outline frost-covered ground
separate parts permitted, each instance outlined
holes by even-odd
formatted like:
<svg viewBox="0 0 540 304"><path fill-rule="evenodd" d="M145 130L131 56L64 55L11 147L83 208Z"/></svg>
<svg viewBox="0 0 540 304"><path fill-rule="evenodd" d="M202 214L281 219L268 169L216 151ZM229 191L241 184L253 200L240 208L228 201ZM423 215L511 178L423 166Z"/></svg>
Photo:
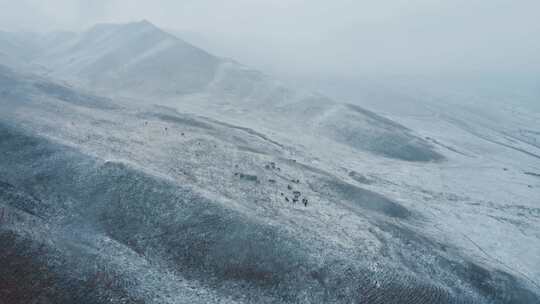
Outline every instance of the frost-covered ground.
<svg viewBox="0 0 540 304"><path fill-rule="evenodd" d="M100 25L85 33L50 37L17 37L29 52L15 65L0 69L0 303L235 303L534 303L540 301L540 159L537 145L539 112L502 110L497 114L521 127L506 128L472 111L452 112L452 108L430 108L419 116L384 112L384 117L354 105L340 104L320 95L294 90L256 71L206 53L160 31L147 22L125 25ZM43 55L37 50L53 41L56 47ZM12 58L18 56L6 48L0 48Z"/></svg>

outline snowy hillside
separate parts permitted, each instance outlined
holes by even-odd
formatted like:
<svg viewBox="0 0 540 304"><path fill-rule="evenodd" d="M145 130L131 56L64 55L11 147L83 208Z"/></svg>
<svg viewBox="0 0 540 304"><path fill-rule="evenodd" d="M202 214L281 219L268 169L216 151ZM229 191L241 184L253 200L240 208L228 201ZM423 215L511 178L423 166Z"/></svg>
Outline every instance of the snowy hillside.
<svg viewBox="0 0 540 304"><path fill-rule="evenodd" d="M160 30L146 21L123 25L105 24L97 25L85 32L78 34L47 50L38 56L35 62L44 66L51 70L52 75L82 81L85 85L110 92L114 91L162 95L173 94L185 94L199 90L209 83L219 63L218 59Z"/></svg>
<svg viewBox="0 0 540 304"><path fill-rule="evenodd" d="M17 48L29 50L28 57L19 57L21 65L0 66L0 303L282 303L540 303L540 205L540 164L534 134L538 127L534 114L526 121L532 134L518 138L472 113L458 116L453 112L424 117L385 112L383 116L356 105L340 103L320 95L299 90L233 61L217 58L145 22L120 25L98 25L83 33L41 34L14 46L12 33L0 39L0 54L17 55Z"/></svg>
<svg viewBox="0 0 540 304"><path fill-rule="evenodd" d="M264 74L232 61L215 57L163 31L146 21L126 24L100 24L80 34L60 33L44 34L17 38L34 47L28 60L31 64L30 71L72 83L132 103L165 105L184 111L188 108L195 112L202 112L217 119L241 123L248 121L262 125L262 121L271 118L268 122L269 127L275 129L279 121L281 130L301 129L301 133L308 132L334 140L354 148L398 159L422 161L433 161L442 159L432 145L405 128L361 108L342 105L322 96L294 89Z"/></svg>

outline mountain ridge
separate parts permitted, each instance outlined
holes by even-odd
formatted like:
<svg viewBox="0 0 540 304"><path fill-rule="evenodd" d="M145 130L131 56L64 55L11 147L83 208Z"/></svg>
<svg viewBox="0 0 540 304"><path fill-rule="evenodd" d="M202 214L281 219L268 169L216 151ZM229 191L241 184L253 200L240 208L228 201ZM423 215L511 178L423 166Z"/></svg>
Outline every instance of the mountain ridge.
<svg viewBox="0 0 540 304"><path fill-rule="evenodd" d="M387 157L412 161L439 161L443 159L433 146L404 127L388 124L388 120L369 111L354 111L354 115L342 110L341 104L321 95L295 89L261 72L232 61L214 56L158 28L147 20L124 24L98 24L78 34L58 34L42 36L41 42L60 41L30 62L35 65L44 66L47 70L46 76L63 80L108 96L134 98L144 103L149 100L155 103L177 108L198 106L197 110L212 111L217 119L247 118L261 122L260 118L271 114L281 117L283 127L297 121L310 132L338 141L355 149L364 150ZM396 145L387 144L393 140L400 143ZM221 114L232 109L236 109L227 115ZM362 138L355 141L349 141L353 137ZM235 113L239 110L249 115ZM391 132L397 132L398 136L393 136Z"/></svg>

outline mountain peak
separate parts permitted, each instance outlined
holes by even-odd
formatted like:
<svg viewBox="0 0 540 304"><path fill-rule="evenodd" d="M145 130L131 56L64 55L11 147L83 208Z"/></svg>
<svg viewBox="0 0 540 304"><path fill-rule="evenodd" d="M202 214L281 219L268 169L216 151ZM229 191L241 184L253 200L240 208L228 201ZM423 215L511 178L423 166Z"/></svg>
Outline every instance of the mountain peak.
<svg viewBox="0 0 540 304"><path fill-rule="evenodd" d="M163 31L149 21L143 18L143 20L125 23L100 23L96 24L86 31L87 33L107 31L113 30L124 29L129 31L130 29L133 30L135 29L140 30L146 30Z"/></svg>
<svg viewBox="0 0 540 304"><path fill-rule="evenodd" d="M156 29L158 29L159 28L152 23L146 19L144 19L137 22L132 23L141 27L146 27Z"/></svg>

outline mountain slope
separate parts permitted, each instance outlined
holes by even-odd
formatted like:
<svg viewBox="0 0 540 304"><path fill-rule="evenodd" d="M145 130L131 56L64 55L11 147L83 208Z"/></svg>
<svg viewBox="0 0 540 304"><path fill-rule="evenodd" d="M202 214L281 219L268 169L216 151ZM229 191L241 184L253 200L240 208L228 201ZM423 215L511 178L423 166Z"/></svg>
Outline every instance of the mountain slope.
<svg viewBox="0 0 540 304"><path fill-rule="evenodd" d="M43 54L36 62L45 66L51 70L53 75L81 80L90 87L103 89L109 91L118 91L160 95L165 94L185 94L199 90L210 81L219 62L217 58L178 39L158 29L147 21L123 25L117 25L107 24L97 25L87 31L77 35Z"/></svg>
<svg viewBox="0 0 540 304"><path fill-rule="evenodd" d="M23 33L18 33L18 34L0 31L0 64L15 67L21 66L25 61L30 61L34 54L35 50L34 46L25 39Z"/></svg>
<svg viewBox="0 0 540 304"><path fill-rule="evenodd" d="M455 208L455 197L445 193L439 194L386 180L386 170L396 170L396 163L378 166L371 173L356 163L357 155L344 153L340 148L327 147L328 152L348 165L346 171L324 154L326 149L312 151L306 134L304 139L288 140L248 128L159 106L128 106L32 75L23 75L3 67L0 72L0 132L0 243L0 264L5 271L0 275L0 297L14 303L26 303L32 300L87 303L288 303L348 303L356 301L375 303L534 303L539 297L532 282L492 261L475 256L472 245L461 247L452 218L438 212ZM536 210L529 209L524 233L511 236L521 241L535 231ZM416 173L429 179L431 170L443 170L429 162ZM441 230L431 234L431 221L454 228L449 234ZM425 195L441 195L435 207L432 200L417 199L416 192ZM494 210L482 204L476 216ZM463 198L462 204L479 203L476 199ZM502 230L511 230L512 224L498 223ZM364 163L376 163L377 158L365 156ZM463 205L459 210L463 216L470 216ZM394 188L400 195L382 192ZM362 173L368 174L370 182L360 178ZM510 215L508 210L493 216Z"/></svg>
<svg viewBox="0 0 540 304"><path fill-rule="evenodd" d="M277 117L286 132L300 124L306 132L317 134L360 151L367 151L381 156L409 161L438 161L444 159L433 146L410 131L366 110L343 105L321 96L292 89L286 85L264 74L232 61L215 57L163 31L146 21L126 24L102 24L80 34L61 33L38 36L34 44L48 47L40 47L41 52L30 60L32 64L45 66L49 71L46 75L72 82L92 90L97 90L107 95L136 99L143 104L160 104L179 109L191 108L195 111L201 111L218 119L231 121L235 116L244 122L247 116L253 122L258 122L267 117ZM270 128L275 128L275 121L270 123ZM397 141L397 145L388 144Z"/></svg>

